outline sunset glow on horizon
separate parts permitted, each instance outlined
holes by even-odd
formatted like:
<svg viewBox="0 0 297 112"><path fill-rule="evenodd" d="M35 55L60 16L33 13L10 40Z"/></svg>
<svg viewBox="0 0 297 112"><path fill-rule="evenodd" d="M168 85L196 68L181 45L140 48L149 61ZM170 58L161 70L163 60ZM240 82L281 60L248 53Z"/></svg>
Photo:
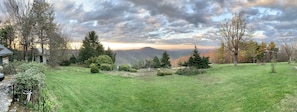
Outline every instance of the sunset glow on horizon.
<svg viewBox="0 0 297 112"><path fill-rule="evenodd" d="M140 49L146 47L151 47L156 49L173 50L191 49L193 49L195 45L178 44L176 45L162 44L164 45L156 44L138 43L128 43L110 42L101 42L105 48L106 50L108 47L111 48L113 50L125 50L136 49ZM70 45L71 49L75 49L76 50L80 49L80 48L82 44L81 42L70 42ZM213 49L217 47L213 46L201 46L197 45L197 48L202 49Z"/></svg>

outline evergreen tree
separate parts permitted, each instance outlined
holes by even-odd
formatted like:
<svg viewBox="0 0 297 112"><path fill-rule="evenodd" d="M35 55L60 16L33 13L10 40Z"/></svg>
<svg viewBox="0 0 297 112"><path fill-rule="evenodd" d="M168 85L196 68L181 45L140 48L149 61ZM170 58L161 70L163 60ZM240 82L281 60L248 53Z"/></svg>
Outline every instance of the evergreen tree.
<svg viewBox="0 0 297 112"><path fill-rule="evenodd" d="M209 57L205 57L201 58L196 46L195 45L195 49L193 51L192 55L189 59L188 64L189 67L194 67L198 69L204 68L208 68L210 67L209 64Z"/></svg>
<svg viewBox="0 0 297 112"><path fill-rule="evenodd" d="M105 52L105 54L109 56L109 58L110 56L113 62L114 64L116 60L116 53L114 52L108 47L108 48Z"/></svg>
<svg viewBox="0 0 297 112"><path fill-rule="evenodd" d="M84 61L88 59L89 59L89 58L94 56L94 50L91 46L91 45L88 41L87 37L86 36L84 41L83 39L83 43L81 48L79 52L79 61L83 62Z"/></svg>
<svg viewBox="0 0 297 112"><path fill-rule="evenodd" d="M161 66L161 64L159 59L156 55L153 59L153 67L156 68L160 68Z"/></svg>
<svg viewBox="0 0 297 112"><path fill-rule="evenodd" d="M205 69L210 67L209 64L209 57L202 57L202 68Z"/></svg>
<svg viewBox="0 0 297 112"><path fill-rule="evenodd" d="M190 64L189 62L190 65L189 66L198 68L202 68L202 63L201 65L202 60L200 56L200 53L198 51L196 45L192 55L189 60Z"/></svg>
<svg viewBox="0 0 297 112"><path fill-rule="evenodd" d="M167 51L164 51L164 52L161 59L161 67L164 68L170 68L171 66L170 59L169 61L170 58L168 54L167 55Z"/></svg>
<svg viewBox="0 0 297 112"><path fill-rule="evenodd" d="M104 52L104 48L103 45L99 42L98 37L98 36L95 31L90 31L92 32L89 32L83 41L83 43L79 53L79 60L82 62L90 58L91 57L96 57L100 55L103 55L105 51Z"/></svg>

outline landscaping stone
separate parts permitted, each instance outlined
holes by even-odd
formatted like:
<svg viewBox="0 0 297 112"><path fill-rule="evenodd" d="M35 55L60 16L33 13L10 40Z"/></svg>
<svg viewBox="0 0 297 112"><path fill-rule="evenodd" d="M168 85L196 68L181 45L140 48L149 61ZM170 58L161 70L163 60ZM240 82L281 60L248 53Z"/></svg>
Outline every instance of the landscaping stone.
<svg viewBox="0 0 297 112"><path fill-rule="evenodd" d="M11 106L12 99L11 95L12 87L12 80L11 78L7 78L7 79L0 82L0 112L7 112L9 109L10 104ZM6 76L9 77L11 76Z"/></svg>

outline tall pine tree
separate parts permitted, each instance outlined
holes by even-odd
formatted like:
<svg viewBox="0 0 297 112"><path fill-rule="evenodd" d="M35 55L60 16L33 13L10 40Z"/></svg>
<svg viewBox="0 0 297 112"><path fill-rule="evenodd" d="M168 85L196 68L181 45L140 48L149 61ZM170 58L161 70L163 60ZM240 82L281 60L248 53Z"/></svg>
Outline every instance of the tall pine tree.
<svg viewBox="0 0 297 112"><path fill-rule="evenodd" d="M103 55L104 53L104 49L103 45L99 42L98 37L98 36L95 31L90 31L92 32L89 32L83 41L83 43L79 53L79 60L82 62L90 58L91 57L96 57L100 55Z"/></svg>
<svg viewBox="0 0 297 112"><path fill-rule="evenodd" d="M170 59L169 61L170 58L168 54L167 55L167 51L164 51L163 55L162 53L161 63L161 67L164 68L170 68L171 66Z"/></svg>
<svg viewBox="0 0 297 112"><path fill-rule="evenodd" d="M161 66L161 64L159 59L156 55L153 59L153 67L156 68L160 68Z"/></svg>
<svg viewBox="0 0 297 112"><path fill-rule="evenodd" d="M201 59L200 54L198 51L196 45L195 48L193 51L192 55L189 59L188 64L189 67L194 67L198 69L202 69L201 68L203 69L211 67L209 65L209 57L202 57Z"/></svg>
<svg viewBox="0 0 297 112"><path fill-rule="evenodd" d="M114 52L108 47L108 48L105 52L106 56L107 54L112 60L114 64L116 60L116 53Z"/></svg>

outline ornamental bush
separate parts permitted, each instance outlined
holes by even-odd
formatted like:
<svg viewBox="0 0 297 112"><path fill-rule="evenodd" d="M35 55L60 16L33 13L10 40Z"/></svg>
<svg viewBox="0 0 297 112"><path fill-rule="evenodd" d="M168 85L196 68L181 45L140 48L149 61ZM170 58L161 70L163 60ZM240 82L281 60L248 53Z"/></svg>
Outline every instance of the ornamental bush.
<svg viewBox="0 0 297 112"><path fill-rule="evenodd" d="M32 95L30 95L34 98L36 98L40 97L40 93L41 89L45 86L45 77L44 73L40 72L40 70L32 68L33 69L29 69L23 72L20 72L16 74L14 83L14 96L16 96L19 100L21 102L26 102L26 96L22 93L31 92L32 92ZM37 99L31 99L33 100L32 102Z"/></svg>
<svg viewBox="0 0 297 112"><path fill-rule="evenodd" d="M120 65L118 70L121 71L128 71L132 68L128 65L126 64L124 65Z"/></svg>
<svg viewBox="0 0 297 112"><path fill-rule="evenodd" d="M85 65L86 63L87 67L91 67L89 66L93 63L97 63L96 59L98 58L96 57L91 57L85 61Z"/></svg>
<svg viewBox="0 0 297 112"><path fill-rule="evenodd" d="M45 70L45 68L44 64L33 62L29 62L31 63L24 63L17 67L18 71L16 72L25 72L26 70L33 69L37 72L42 72L42 74Z"/></svg>
<svg viewBox="0 0 297 112"><path fill-rule="evenodd" d="M18 71L19 72L15 75L15 79L13 83L14 88L13 93L14 99L18 99L15 101L17 101L21 104L26 104L26 107L28 107L33 110L40 111L41 111L40 108L41 110L49 112L56 111L57 103L55 102L57 102L54 96L47 91L45 83L45 78L46 78L44 73L45 67L43 64L35 63L24 63L18 66L17 65ZM23 93L31 93L31 96L28 102L27 98L27 95Z"/></svg>
<svg viewBox="0 0 297 112"><path fill-rule="evenodd" d="M113 66L110 64L101 64L100 66L100 70L107 71L112 71Z"/></svg>
<svg viewBox="0 0 297 112"><path fill-rule="evenodd" d="M112 66L113 62L110 56L106 55L101 55L96 58L96 63L101 64L111 64Z"/></svg>
<svg viewBox="0 0 297 112"><path fill-rule="evenodd" d="M200 74L205 73L205 70L201 69L196 69L198 68L190 67L192 68L187 68L179 69L176 73L176 74L181 75L196 75Z"/></svg>
<svg viewBox="0 0 297 112"><path fill-rule="evenodd" d="M98 66L97 66L93 64L93 65L89 67L91 67L90 72L93 73L99 73L99 69Z"/></svg>
<svg viewBox="0 0 297 112"><path fill-rule="evenodd" d="M17 73L16 68L17 67L13 64L12 63L8 64L4 64L3 66L3 70L2 68L1 72L6 75L16 74Z"/></svg>
<svg viewBox="0 0 297 112"><path fill-rule="evenodd" d="M170 71L164 71L158 70L157 72L157 76L164 76L168 75L172 75L174 74Z"/></svg>
<svg viewBox="0 0 297 112"><path fill-rule="evenodd" d="M103 65L104 67L102 68L106 69L104 68L109 69L106 71L108 71L112 70L113 62L111 58L107 55L101 55L97 57L92 57L85 61L86 64L88 65L92 64L93 63L97 65L98 65L98 67ZM111 66L111 70L109 67L106 66ZM89 67L91 66L87 66ZM106 65L107 64L109 65Z"/></svg>

